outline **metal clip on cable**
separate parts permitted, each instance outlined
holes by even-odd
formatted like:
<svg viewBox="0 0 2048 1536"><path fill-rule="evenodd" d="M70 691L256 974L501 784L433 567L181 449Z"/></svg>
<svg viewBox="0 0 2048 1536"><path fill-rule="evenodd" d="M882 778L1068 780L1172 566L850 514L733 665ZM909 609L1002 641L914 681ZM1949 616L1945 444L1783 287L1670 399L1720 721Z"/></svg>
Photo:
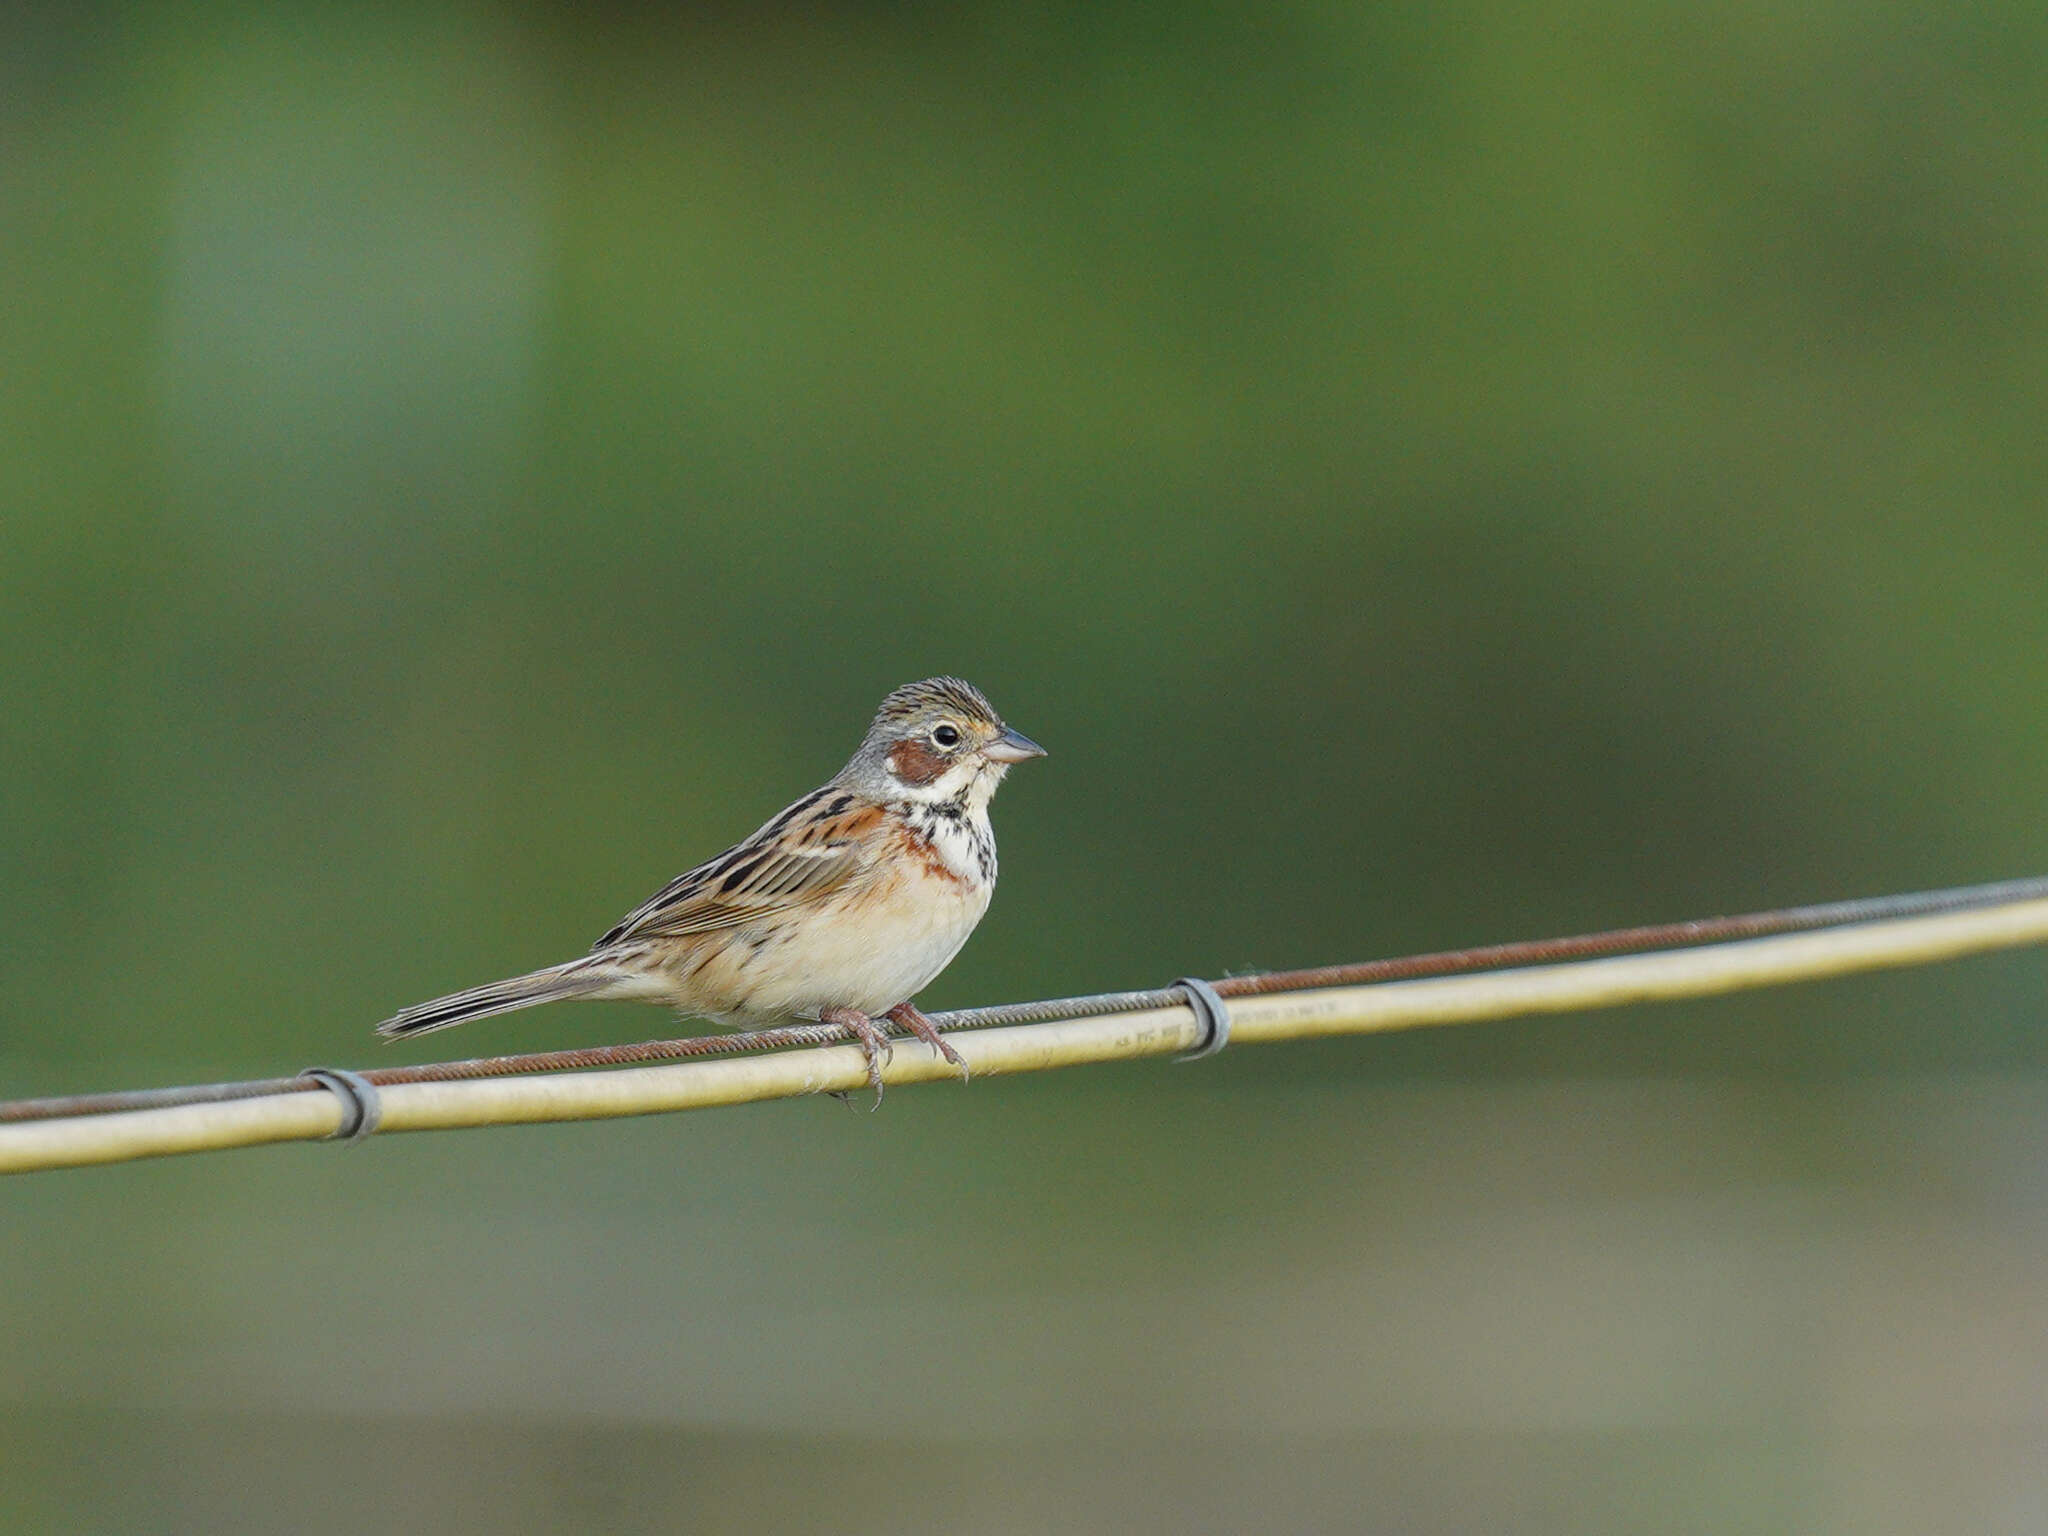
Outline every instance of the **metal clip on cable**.
<svg viewBox="0 0 2048 1536"><path fill-rule="evenodd" d="M1175 980L1167 990L1180 992L1195 1015L1200 1031L1194 1049L1176 1058L1179 1062L1189 1062L1212 1056L1226 1047L1230 1032L1230 1018L1227 1005L1209 982L1194 977Z"/></svg>
<svg viewBox="0 0 2048 1536"><path fill-rule="evenodd" d="M381 1121L381 1100L377 1088L363 1076L353 1071L317 1067L303 1070L298 1076L308 1079L333 1092L343 1105L341 1125L326 1139L354 1143L361 1141L376 1131Z"/></svg>

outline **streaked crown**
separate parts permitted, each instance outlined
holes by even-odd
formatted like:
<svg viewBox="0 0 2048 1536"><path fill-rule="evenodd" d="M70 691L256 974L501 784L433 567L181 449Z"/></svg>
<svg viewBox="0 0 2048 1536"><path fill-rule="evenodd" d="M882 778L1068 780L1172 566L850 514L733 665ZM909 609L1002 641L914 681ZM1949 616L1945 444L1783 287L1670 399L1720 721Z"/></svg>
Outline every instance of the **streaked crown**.
<svg viewBox="0 0 2048 1536"><path fill-rule="evenodd" d="M960 678L941 676L904 685L894 690L882 702L873 721L875 731L923 720L935 713L950 713L975 724L999 728L1003 722L985 696L973 685Z"/></svg>

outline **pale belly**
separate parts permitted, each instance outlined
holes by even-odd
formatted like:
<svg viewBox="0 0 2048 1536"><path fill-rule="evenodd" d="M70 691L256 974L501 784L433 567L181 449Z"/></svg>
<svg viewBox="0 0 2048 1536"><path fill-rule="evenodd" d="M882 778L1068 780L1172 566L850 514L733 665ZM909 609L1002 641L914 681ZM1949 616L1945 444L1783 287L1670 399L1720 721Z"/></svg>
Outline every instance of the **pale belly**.
<svg viewBox="0 0 2048 1536"><path fill-rule="evenodd" d="M988 908L992 887L931 878L921 873L881 891L874 890L804 913L800 919L732 932L695 968L688 984L689 1006L729 1025L757 1025L767 1020L815 1016L821 1008L843 1005L874 1015L911 999L952 961Z"/></svg>

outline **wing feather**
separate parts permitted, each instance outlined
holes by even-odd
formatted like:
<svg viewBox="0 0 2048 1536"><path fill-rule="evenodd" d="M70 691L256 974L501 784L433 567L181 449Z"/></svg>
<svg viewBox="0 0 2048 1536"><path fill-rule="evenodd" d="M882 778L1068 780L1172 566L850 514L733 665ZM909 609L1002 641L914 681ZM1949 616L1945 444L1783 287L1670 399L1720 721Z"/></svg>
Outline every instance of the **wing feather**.
<svg viewBox="0 0 2048 1536"><path fill-rule="evenodd" d="M647 938L680 937L739 927L825 898L866 872L875 861L874 832L883 813L827 786L795 803L735 848L678 876L603 936L595 949Z"/></svg>

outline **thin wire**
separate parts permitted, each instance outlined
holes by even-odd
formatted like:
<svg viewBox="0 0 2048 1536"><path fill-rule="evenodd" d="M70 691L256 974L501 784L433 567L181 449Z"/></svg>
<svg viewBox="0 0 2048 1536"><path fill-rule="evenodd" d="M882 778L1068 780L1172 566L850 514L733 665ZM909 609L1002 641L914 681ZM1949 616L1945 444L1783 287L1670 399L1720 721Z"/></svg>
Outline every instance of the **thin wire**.
<svg viewBox="0 0 2048 1536"><path fill-rule="evenodd" d="M1882 919L1957 911L2048 897L2048 877L2028 877L1996 883L1812 905L1322 967L1228 977L1211 983L1218 995L1229 998L1457 974L1828 928ZM373 1085L444 1082L647 1063L845 1041L854 1037L845 1026L809 1023L755 1031L369 1069L358 1074ZM53 1119L326 1090L306 1077L291 1077L0 1102L0 1123ZM956 1030L1043 1023L1187 1005L1177 987L986 1006L930 1015L935 1026Z"/></svg>

